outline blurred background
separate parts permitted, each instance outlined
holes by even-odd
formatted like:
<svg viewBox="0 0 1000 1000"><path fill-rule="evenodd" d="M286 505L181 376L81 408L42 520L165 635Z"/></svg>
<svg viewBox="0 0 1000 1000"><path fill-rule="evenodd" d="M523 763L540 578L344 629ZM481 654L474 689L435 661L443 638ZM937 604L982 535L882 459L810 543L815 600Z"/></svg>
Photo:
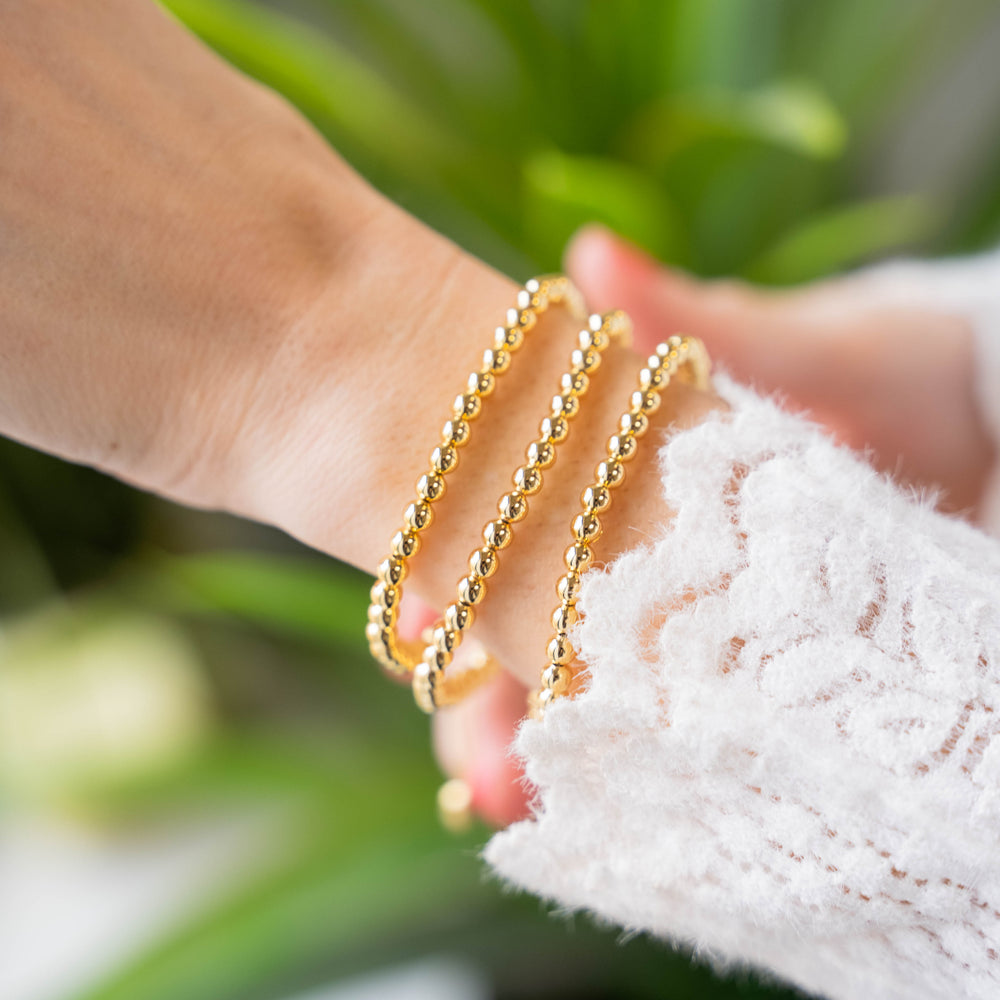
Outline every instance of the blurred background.
<svg viewBox="0 0 1000 1000"><path fill-rule="evenodd" d="M368 580L272 531L225 517L183 510L88 471L0 441L0 995L7 1000L176 1000L592 998L790 997L744 973L722 980L660 942L628 940L583 918L551 917L535 900L512 897L485 876L476 855L489 831L448 834L437 823L433 798L439 779L428 747L426 718L369 663L363 637ZM754 0L169 0L166 6L226 59L289 97L370 181L432 225L517 279L558 267L564 241L584 221L601 220L674 265L705 275L735 275L774 284L801 282L895 253L945 254L992 246L1000 237L1000 12L991 0Z"/></svg>

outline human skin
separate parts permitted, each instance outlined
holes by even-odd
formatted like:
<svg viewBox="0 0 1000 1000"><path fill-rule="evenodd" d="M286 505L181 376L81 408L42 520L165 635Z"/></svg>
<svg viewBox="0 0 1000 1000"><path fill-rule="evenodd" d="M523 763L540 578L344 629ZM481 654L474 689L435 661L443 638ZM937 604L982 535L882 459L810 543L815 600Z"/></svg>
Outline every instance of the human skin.
<svg viewBox="0 0 1000 1000"><path fill-rule="evenodd" d="M0 1L0 380L0 432L193 506L223 509L276 525L322 551L372 571L384 556L452 403L512 301L517 286L393 206L350 170L285 102L226 66L151 2ZM472 776L481 812L501 822L524 808L503 750L523 705L524 685L538 683L570 520L632 389L642 353L614 347L599 372L564 448L491 584L473 632L510 671L489 690L442 717L438 745L451 771ZM574 322L555 310L541 321L485 408L407 582L407 592L443 608L557 387L574 339ZM607 561L669 519L652 469L656 439L695 422L721 402L711 393L674 385L608 516L597 554ZM644 309L637 298L643 348L685 325L694 312ZM609 290L585 275L603 305ZM712 315L735 323L739 310Z"/></svg>
<svg viewBox="0 0 1000 1000"><path fill-rule="evenodd" d="M451 407L513 301L517 286L395 207L361 180L285 102L231 69L153 4L126 0L90 4L53 0L45 4L0 3L0 117L4 138L0 162L0 432L39 448L90 465L185 504L226 510L278 526L313 546L372 572L383 557ZM538 683L571 517L635 384L641 357L625 347L609 349L568 439L491 584L474 631L522 683ZM579 322L554 309L539 322L485 407L406 583L407 592L444 607L548 407L575 342ZM608 560L664 515L653 478L643 473L656 448L646 446L618 494L599 553ZM677 385L656 417L657 428L690 423L719 402L710 394Z"/></svg>

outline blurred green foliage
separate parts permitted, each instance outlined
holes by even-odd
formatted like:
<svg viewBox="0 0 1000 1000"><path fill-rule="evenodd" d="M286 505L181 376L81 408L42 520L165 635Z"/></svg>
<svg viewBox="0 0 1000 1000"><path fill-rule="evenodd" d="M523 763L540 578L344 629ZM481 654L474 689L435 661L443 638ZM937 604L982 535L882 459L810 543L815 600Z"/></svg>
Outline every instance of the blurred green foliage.
<svg viewBox="0 0 1000 1000"><path fill-rule="evenodd" d="M516 277L557 268L565 240L582 222L603 221L674 265L705 275L734 274L773 284L808 280L900 249L939 252L984 246L1000 234L1000 136L954 148L949 171L924 184L894 183L887 168L902 128L932 90L948 80L995 17L989 0L947 5L929 0L498 0L168 0L171 11L231 62L286 95L376 186L472 251ZM161 621L184 634L208 702L196 732L189 726L177 750L124 777L1 787L8 810L54 795L98 823L127 826L222 803L279 806L286 832L269 863L75 1000L261 1000L376 966L443 950L471 957L491 974L499 997L780 997L748 976L721 981L654 941L621 941L581 920L570 926L484 882L473 850L487 835L481 828L457 840L437 829L432 806L437 777L426 746L426 726L404 691L387 684L367 660L362 634L367 583L360 574L312 555L272 532L170 507L95 474L5 443L0 446L0 602L9 625L27 621L62 637L99 620Z"/></svg>

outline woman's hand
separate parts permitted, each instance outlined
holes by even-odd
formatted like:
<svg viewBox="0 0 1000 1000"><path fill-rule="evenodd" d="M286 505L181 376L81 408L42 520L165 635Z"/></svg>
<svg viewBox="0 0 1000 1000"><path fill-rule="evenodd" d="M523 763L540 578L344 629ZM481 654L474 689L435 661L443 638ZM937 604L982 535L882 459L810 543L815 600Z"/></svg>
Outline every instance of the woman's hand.
<svg viewBox="0 0 1000 1000"><path fill-rule="evenodd" d="M995 457L991 441L977 411L973 385L973 337L966 321L940 312L881 304L848 277L790 291L770 292L735 283L699 282L666 268L607 231L594 226L579 233L568 251L568 270L597 309L611 302L628 311L636 323L637 343L644 346L656 340L663 328L702 337L714 360L737 379L778 394L825 425L844 443L867 452L878 467L919 488L941 489L944 509L974 513Z"/></svg>

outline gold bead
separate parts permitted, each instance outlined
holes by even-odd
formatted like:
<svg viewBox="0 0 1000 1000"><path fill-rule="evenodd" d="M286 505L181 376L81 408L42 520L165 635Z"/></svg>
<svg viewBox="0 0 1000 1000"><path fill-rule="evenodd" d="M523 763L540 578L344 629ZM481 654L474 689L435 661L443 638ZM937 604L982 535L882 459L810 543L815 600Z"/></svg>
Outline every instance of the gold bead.
<svg viewBox="0 0 1000 1000"><path fill-rule="evenodd" d="M513 483L518 490L526 495L533 495L539 492L543 484L542 475L538 469L530 465L519 467L516 471L513 477Z"/></svg>
<svg viewBox="0 0 1000 1000"><path fill-rule="evenodd" d="M459 599L462 604L469 606L477 605L481 601L485 595L485 586L481 579L465 576L459 582L457 588Z"/></svg>
<svg viewBox="0 0 1000 1000"><path fill-rule="evenodd" d="M579 595L579 591L581 580L581 575L577 572L569 572L560 578L556 589L561 601L568 603L574 603Z"/></svg>
<svg viewBox="0 0 1000 1000"><path fill-rule="evenodd" d="M412 681L412 688L415 700L419 708L428 714L432 714L436 708L436 703L434 691L435 685L427 664L421 662L414 671Z"/></svg>
<svg viewBox="0 0 1000 1000"><path fill-rule="evenodd" d="M575 654L572 646L568 639L564 636L555 636L549 643L547 649L548 656L553 664L564 665L571 663Z"/></svg>
<svg viewBox="0 0 1000 1000"><path fill-rule="evenodd" d="M474 419L480 413L482 405L482 400L475 392L466 392L468 393L459 394L455 399L453 406L453 413L456 419Z"/></svg>
<svg viewBox="0 0 1000 1000"><path fill-rule="evenodd" d="M592 349L580 349L578 348L571 353L571 364L574 371L590 374L597 370L600 365L602 359L600 353Z"/></svg>
<svg viewBox="0 0 1000 1000"><path fill-rule="evenodd" d="M539 427L539 433L549 444L557 444L565 441L569 432L569 425L566 418L558 414L555 414L542 420Z"/></svg>
<svg viewBox="0 0 1000 1000"><path fill-rule="evenodd" d="M423 475L417 482L416 489L419 499L428 503L433 503L442 497L445 491L446 482L443 476L436 472Z"/></svg>
<svg viewBox="0 0 1000 1000"><path fill-rule="evenodd" d="M623 435L631 435L635 437L640 437L645 434L649 426L649 419L643 412L635 413L630 412L622 415L619 426L620 430Z"/></svg>
<svg viewBox="0 0 1000 1000"><path fill-rule="evenodd" d="M564 554L564 562L568 569L574 572L579 573L585 572L589 566L592 560L592 553L590 548L586 545L578 543L569 547Z"/></svg>
<svg viewBox="0 0 1000 1000"><path fill-rule="evenodd" d="M390 548L391 554L395 557L403 559L407 559L416 554L420 546L420 540L417 534L412 530L405 531L397 531L392 538Z"/></svg>
<svg viewBox="0 0 1000 1000"><path fill-rule="evenodd" d="M570 604L565 604L554 610L551 620L552 627L559 633L564 634L578 621L578 613L574 605Z"/></svg>
<svg viewBox="0 0 1000 1000"><path fill-rule="evenodd" d="M398 591L395 589L386 585L384 581L378 580L372 587L369 594L371 603L386 608L392 608L397 604L398 598Z"/></svg>
<svg viewBox="0 0 1000 1000"><path fill-rule="evenodd" d="M378 625L380 629L385 629L390 628L395 624L396 614L394 609L385 608L377 604L371 604L368 609L367 618L369 622Z"/></svg>
<svg viewBox="0 0 1000 1000"><path fill-rule="evenodd" d="M556 453L553 445L546 434L544 440L533 442L528 446L526 453L527 460L531 465L540 469L549 468L555 461Z"/></svg>
<svg viewBox="0 0 1000 1000"><path fill-rule="evenodd" d="M568 372L563 374L561 380L561 390L563 394L583 395L587 390L589 386L589 379L587 375L581 371L577 372Z"/></svg>
<svg viewBox="0 0 1000 1000"><path fill-rule="evenodd" d="M462 634L460 631L452 630L443 625L438 625L433 631L431 643L435 650L443 654L447 654L450 661L452 652L461 644L462 638Z"/></svg>
<svg viewBox="0 0 1000 1000"><path fill-rule="evenodd" d="M404 513L404 522L409 529L416 532L424 531L433 522L433 511L428 501L420 501L409 504Z"/></svg>
<svg viewBox="0 0 1000 1000"><path fill-rule="evenodd" d="M511 355L508 351L501 349L489 349L484 352L483 361L483 368L495 374L503 374L509 368L511 360Z"/></svg>
<svg viewBox="0 0 1000 1000"><path fill-rule="evenodd" d="M454 470L458 463L458 453L456 448L450 445L436 447L432 453L430 459L433 469L439 473L446 474Z"/></svg>
<svg viewBox="0 0 1000 1000"><path fill-rule="evenodd" d="M394 587L398 585L407 576L407 566L403 561L396 557L389 557L379 564L378 571L378 575Z"/></svg>
<svg viewBox="0 0 1000 1000"><path fill-rule="evenodd" d="M498 550L506 548L510 543L513 536L513 532L510 524L503 520L497 520L489 521L484 529L483 534L484 541L490 546Z"/></svg>
<svg viewBox="0 0 1000 1000"><path fill-rule="evenodd" d="M572 418L579 412L580 404L578 397L570 394L561 394L553 396L550 413L554 417L563 417Z"/></svg>
<svg viewBox="0 0 1000 1000"><path fill-rule="evenodd" d="M522 346L524 339L524 331L518 326L515 325L510 327L501 326L496 329L494 337L494 349L508 351L512 352L517 350Z"/></svg>
<svg viewBox="0 0 1000 1000"><path fill-rule="evenodd" d="M566 665L561 665L557 663L551 663L542 674L542 682L544 689L559 697L568 690L573 678L573 671Z"/></svg>
<svg viewBox="0 0 1000 1000"><path fill-rule="evenodd" d="M507 310L506 319L506 324L508 328L519 328L525 332L533 328L537 321L535 310L530 308L525 308L521 309L513 307Z"/></svg>
<svg viewBox="0 0 1000 1000"><path fill-rule="evenodd" d="M445 628L453 632L462 632L470 627L474 620L474 610L470 606L460 603L452 603L445 610L443 617L443 623Z"/></svg>
<svg viewBox="0 0 1000 1000"><path fill-rule="evenodd" d="M557 696L551 689L543 688L537 695L537 718L542 718L549 705L555 700Z"/></svg>
<svg viewBox="0 0 1000 1000"><path fill-rule="evenodd" d="M596 515L589 513L582 513L577 515L572 524L572 532L577 541L590 543L599 538L603 530L599 519Z"/></svg>
<svg viewBox="0 0 1000 1000"><path fill-rule="evenodd" d="M484 579L492 576L498 568L498 557L494 550L488 546L476 550L471 556L469 562L470 571L473 576Z"/></svg>
<svg viewBox="0 0 1000 1000"><path fill-rule="evenodd" d="M613 488L618 486L624 480L625 470L623 464L616 459L600 462L597 468L596 477L599 485L608 486Z"/></svg>
<svg viewBox="0 0 1000 1000"><path fill-rule="evenodd" d="M663 359L669 355L672 346L675 348L680 345L674 344L673 346L666 342L661 342L655 346L654 352L658 358Z"/></svg>
<svg viewBox="0 0 1000 1000"><path fill-rule="evenodd" d="M378 622L370 622L366 625L365 634L371 646L381 645L384 633L383 628Z"/></svg>
<svg viewBox="0 0 1000 1000"><path fill-rule="evenodd" d="M651 389L656 389L665 385L669 380L661 368L654 366L649 366L640 370L639 379L640 388L644 390Z"/></svg>
<svg viewBox="0 0 1000 1000"><path fill-rule="evenodd" d="M637 444L634 438L628 435L622 434L617 434L609 438L607 448L608 454L610 458L624 461L629 459L634 455L637 448Z"/></svg>
<svg viewBox="0 0 1000 1000"><path fill-rule="evenodd" d="M484 398L490 396L495 388L496 380L491 371L484 372L474 372L470 374L467 384L467 388L469 392L474 393Z"/></svg>
<svg viewBox="0 0 1000 1000"><path fill-rule="evenodd" d="M523 519L527 513L527 503L523 493L518 490L514 490L503 495L498 504L499 512L504 520L510 522L517 522Z"/></svg>
<svg viewBox="0 0 1000 1000"><path fill-rule="evenodd" d="M685 340L682 336L676 334L669 337L667 343L668 347L673 350L678 350L683 347L687 348L690 344L690 342Z"/></svg>
<svg viewBox="0 0 1000 1000"><path fill-rule="evenodd" d="M607 486L592 486L587 487L583 492L581 496L582 503L587 512L592 513L601 513L607 510L611 504L611 493Z"/></svg>
<svg viewBox="0 0 1000 1000"><path fill-rule="evenodd" d="M660 408L661 402L660 394L651 389L633 391L630 402L632 412L642 412L648 414L654 413Z"/></svg>
<svg viewBox="0 0 1000 1000"><path fill-rule="evenodd" d="M440 674L451 662L453 658L449 651L438 648L434 643L426 647L422 655L422 662L427 668L429 676L433 678L435 674Z"/></svg>
<svg viewBox="0 0 1000 1000"><path fill-rule="evenodd" d="M465 418L459 417L448 421L443 425L441 433L442 445L459 447L463 446L468 442L471 431L470 424Z"/></svg>

